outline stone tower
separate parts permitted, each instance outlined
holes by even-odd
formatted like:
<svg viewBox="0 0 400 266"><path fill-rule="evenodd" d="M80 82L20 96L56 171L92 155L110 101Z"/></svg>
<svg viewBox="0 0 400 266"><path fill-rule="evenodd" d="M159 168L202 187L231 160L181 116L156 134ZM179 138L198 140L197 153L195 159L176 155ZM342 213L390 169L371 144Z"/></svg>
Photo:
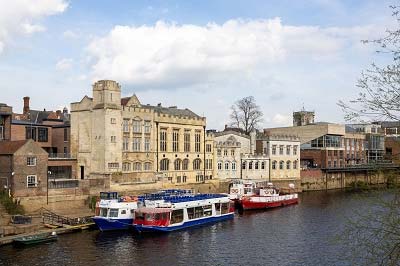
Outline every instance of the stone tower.
<svg viewBox="0 0 400 266"><path fill-rule="evenodd" d="M305 111L303 107L303 110L297 112L293 112L293 126L302 126L312 124L314 123L315 113L314 111Z"/></svg>

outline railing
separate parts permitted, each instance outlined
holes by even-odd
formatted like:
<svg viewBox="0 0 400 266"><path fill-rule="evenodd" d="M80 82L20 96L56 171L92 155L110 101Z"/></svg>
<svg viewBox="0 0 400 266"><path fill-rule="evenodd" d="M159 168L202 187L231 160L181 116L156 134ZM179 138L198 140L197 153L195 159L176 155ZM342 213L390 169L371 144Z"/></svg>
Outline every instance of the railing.
<svg viewBox="0 0 400 266"><path fill-rule="evenodd" d="M64 216L59 215L44 208L41 210L43 222L44 224L59 225L63 226L64 225L68 225L72 226L93 223L91 216L80 217L76 218L71 218Z"/></svg>
<svg viewBox="0 0 400 266"><path fill-rule="evenodd" d="M72 154L68 153L49 153L49 159L73 159L75 158Z"/></svg>
<svg viewBox="0 0 400 266"><path fill-rule="evenodd" d="M79 180L77 179L64 180L60 180L54 179L55 180L49 179L48 181L48 185L49 189L56 189L71 188L75 188L79 187Z"/></svg>

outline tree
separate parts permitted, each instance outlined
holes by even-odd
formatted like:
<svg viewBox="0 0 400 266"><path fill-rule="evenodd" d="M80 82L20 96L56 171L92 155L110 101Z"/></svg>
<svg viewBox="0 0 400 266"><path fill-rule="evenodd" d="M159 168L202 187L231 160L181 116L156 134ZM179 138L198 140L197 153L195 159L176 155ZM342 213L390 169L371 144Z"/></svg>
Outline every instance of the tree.
<svg viewBox="0 0 400 266"><path fill-rule="evenodd" d="M365 119L374 120L384 120L388 119L397 121L400 120L400 23L399 6L389 6L392 10L392 16L396 19L397 25L397 29L386 31L386 37L371 41L367 40L361 41L366 44L371 43L379 46L376 52L390 58L391 63L382 67L373 63L370 69L365 70L358 81L357 85L361 90L357 98L349 101L350 102L339 101L338 104L345 113L345 120L361 120Z"/></svg>
<svg viewBox="0 0 400 266"><path fill-rule="evenodd" d="M230 117L232 121L232 125L243 130L244 133L248 135L255 129L257 128L262 119L263 114L258 105L257 105L253 96L249 96L236 101L235 103L231 108L232 111Z"/></svg>

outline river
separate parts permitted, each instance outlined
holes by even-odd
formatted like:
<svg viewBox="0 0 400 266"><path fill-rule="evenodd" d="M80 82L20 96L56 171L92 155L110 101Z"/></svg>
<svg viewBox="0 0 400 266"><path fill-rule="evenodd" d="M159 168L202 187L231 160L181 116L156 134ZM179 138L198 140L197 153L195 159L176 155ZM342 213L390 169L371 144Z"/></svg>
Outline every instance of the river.
<svg viewBox="0 0 400 266"><path fill-rule="evenodd" d="M22 249L9 246L0 247L0 265L30 266L43 265L84 265L88 266L95 265L205 265L336 265L347 265L342 255L347 246L334 239L339 235L346 220L350 216L357 210L368 207L369 203L356 193L337 191L303 193L300 197L300 203L297 205L263 211L249 212L235 216L234 220L203 227L190 229L157 236L137 235L130 232L110 232L102 233L97 230L61 235L57 242L43 244Z"/></svg>

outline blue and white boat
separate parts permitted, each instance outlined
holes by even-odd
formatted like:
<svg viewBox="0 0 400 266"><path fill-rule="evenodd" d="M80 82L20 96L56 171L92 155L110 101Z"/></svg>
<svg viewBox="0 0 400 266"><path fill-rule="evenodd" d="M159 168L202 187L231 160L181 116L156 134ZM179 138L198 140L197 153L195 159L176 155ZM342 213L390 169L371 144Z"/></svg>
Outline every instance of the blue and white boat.
<svg viewBox="0 0 400 266"><path fill-rule="evenodd" d="M139 207L135 212L134 227L139 232L168 232L196 226L200 226L234 218L234 209L231 203L228 195L222 194L193 194L191 195L165 196L163 197L138 197L145 203L145 207Z"/></svg>
<svg viewBox="0 0 400 266"><path fill-rule="evenodd" d="M118 230L125 230L131 228L133 223L134 215L134 211L138 208L139 202L136 197L124 196L126 197L118 197L118 192L100 192L100 200L96 207L96 215L92 218L95 223L101 231Z"/></svg>

